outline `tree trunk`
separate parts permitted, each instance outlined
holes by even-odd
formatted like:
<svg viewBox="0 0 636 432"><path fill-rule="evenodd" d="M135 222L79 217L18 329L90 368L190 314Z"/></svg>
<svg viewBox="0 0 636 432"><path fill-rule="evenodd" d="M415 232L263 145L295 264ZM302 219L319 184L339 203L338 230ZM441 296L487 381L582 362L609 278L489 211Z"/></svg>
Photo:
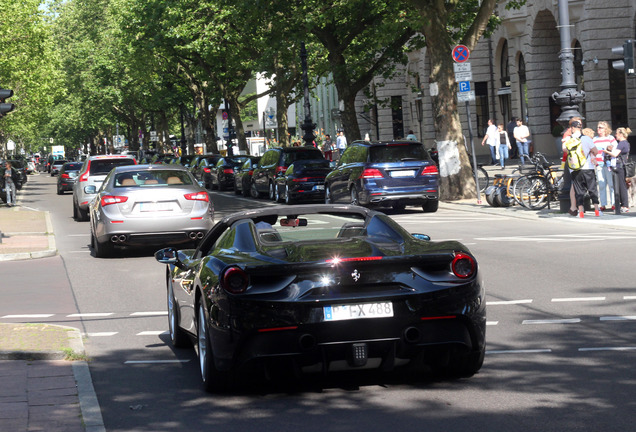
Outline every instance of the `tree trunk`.
<svg viewBox="0 0 636 432"><path fill-rule="evenodd" d="M289 128L288 119L288 111L289 105L288 98L288 94L281 90L276 92L276 100L277 108L276 112L277 124L279 131L279 143L281 147L286 147L290 145L288 132Z"/></svg>

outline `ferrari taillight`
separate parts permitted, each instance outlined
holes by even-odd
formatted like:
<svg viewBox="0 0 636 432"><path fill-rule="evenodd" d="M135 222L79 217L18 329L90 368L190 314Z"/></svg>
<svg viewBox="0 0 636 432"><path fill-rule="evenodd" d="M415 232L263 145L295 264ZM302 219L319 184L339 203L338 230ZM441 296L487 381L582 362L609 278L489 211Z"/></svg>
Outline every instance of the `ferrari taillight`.
<svg viewBox="0 0 636 432"><path fill-rule="evenodd" d="M474 275L476 268L476 263L473 257L469 255L459 252L457 252L451 264L451 268L454 274L458 277L464 279L468 278Z"/></svg>
<svg viewBox="0 0 636 432"><path fill-rule="evenodd" d="M238 267L230 267L224 271L220 283L221 287L226 291L232 294L239 294L245 292L248 286L249 282L249 277L245 271Z"/></svg>
<svg viewBox="0 0 636 432"><path fill-rule="evenodd" d="M129 198L125 196L111 196L107 195L102 197L100 203L102 207L105 207L112 204L117 204L126 202Z"/></svg>
<svg viewBox="0 0 636 432"><path fill-rule="evenodd" d="M200 192L186 194L184 195L185 199L190 200L200 201L204 201L208 202L209 201L209 197L207 192L202 191Z"/></svg>

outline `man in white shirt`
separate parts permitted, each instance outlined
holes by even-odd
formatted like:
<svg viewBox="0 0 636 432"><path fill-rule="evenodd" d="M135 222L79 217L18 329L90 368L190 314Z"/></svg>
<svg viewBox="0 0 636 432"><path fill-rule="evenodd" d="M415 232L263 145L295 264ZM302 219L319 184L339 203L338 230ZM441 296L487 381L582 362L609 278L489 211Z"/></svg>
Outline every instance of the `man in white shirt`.
<svg viewBox="0 0 636 432"><path fill-rule="evenodd" d="M483 147L486 142L489 145L491 157L491 164L496 166L497 162L497 146L499 145L499 141L497 138L498 133L497 128L492 119L488 119L488 127L485 135L483 139L481 144Z"/></svg>
<svg viewBox="0 0 636 432"><path fill-rule="evenodd" d="M525 162L525 157L530 158L529 153L530 135L529 128L523 124L521 119L517 119L516 124L518 125L514 129L514 136L518 149L522 166Z"/></svg>
<svg viewBox="0 0 636 432"><path fill-rule="evenodd" d="M341 156L347 146L347 141L345 136L344 135L343 131L340 131L337 137L337 141L336 142L339 153L340 153Z"/></svg>

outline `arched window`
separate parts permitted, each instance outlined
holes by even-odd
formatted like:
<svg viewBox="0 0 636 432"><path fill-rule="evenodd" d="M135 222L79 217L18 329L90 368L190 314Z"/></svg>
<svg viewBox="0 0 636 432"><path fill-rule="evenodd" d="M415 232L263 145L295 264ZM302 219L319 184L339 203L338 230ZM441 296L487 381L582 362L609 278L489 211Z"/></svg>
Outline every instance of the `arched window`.
<svg viewBox="0 0 636 432"><path fill-rule="evenodd" d="M519 59L518 73L519 77L519 84L520 106L521 110L519 116L526 125L528 121L528 109L527 105L528 99L527 86L526 71L525 62L522 54L520 54Z"/></svg>

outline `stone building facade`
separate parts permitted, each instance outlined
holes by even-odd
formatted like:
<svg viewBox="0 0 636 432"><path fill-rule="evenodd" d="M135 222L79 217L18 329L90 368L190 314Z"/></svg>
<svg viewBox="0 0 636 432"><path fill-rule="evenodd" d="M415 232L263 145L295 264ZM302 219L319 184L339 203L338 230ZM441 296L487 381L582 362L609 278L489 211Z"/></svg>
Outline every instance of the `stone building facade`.
<svg viewBox="0 0 636 432"><path fill-rule="evenodd" d="M487 126L488 117L506 125L512 116L521 117L530 127L535 149L555 157L558 153L554 135L560 130L557 121L561 108L552 101L551 95L561 90L561 61L559 57L561 46L558 24L558 0L529 0L520 10L505 10L501 1L497 11L503 22L489 38L482 38L470 56L476 100L469 104L475 147L478 154L487 153L479 144ZM594 128L600 120L609 120L614 128L628 125L636 131L636 77L627 77L624 71L612 69L611 62L620 58L612 54L611 48L622 45L627 39L636 39L636 0L569 0L571 46L574 57L575 77L578 88L586 93L586 98L579 110L585 118L584 125ZM411 130L430 147L434 144L434 129L432 123L431 87L428 78L429 65L425 49L410 54L410 61L392 81L375 80L370 89L383 103L368 109L368 100L360 96L357 101L361 134L369 133L372 138L391 139L405 136ZM465 103L458 104L465 136L469 136Z"/></svg>

